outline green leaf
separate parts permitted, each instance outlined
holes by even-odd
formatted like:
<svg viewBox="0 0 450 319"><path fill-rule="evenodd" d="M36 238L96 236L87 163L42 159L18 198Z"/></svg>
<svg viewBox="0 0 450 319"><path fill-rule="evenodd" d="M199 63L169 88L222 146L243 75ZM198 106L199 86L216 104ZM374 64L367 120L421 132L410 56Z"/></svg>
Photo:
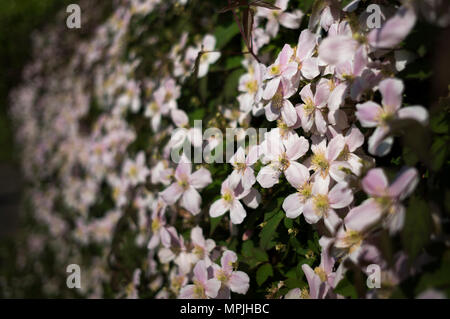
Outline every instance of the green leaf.
<svg viewBox="0 0 450 319"><path fill-rule="evenodd" d="M411 260L412 260L416 257L429 241L432 224L429 208L425 201L416 197L412 197L409 201L409 206L407 209L405 223L402 234L402 239L403 245Z"/></svg>
<svg viewBox="0 0 450 319"><path fill-rule="evenodd" d="M217 227L220 223L224 215L214 218L212 216L210 219L210 236L212 235Z"/></svg>
<svg viewBox="0 0 450 319"><path fill-rule="evenodd" d="M220 50L227 45L230 40L240 32L238 27L236 23L232 22L231 24L226 27L220 26L216 27L216 31L214 35L217 41L216 44L216 50Z"/></svg>
<svg viewBox="0 0 450 319"><path fill-rule="evenodd" d="M258 286L260 286L271 276L273 276L273 270L271 265L267 263L266 263L259 267L256 273L256 279Z"/></svg>
<svg viewBox="0 0 450 319"><path fill-rule="evenodd" d="M260 234L260 244L261 248L265 249L269 249L275 245L273 241L272 241L275 237L277 228L284 216L284 214L282 211L278 211L273 217L268 220L266 225L263 228Z"/></svg>

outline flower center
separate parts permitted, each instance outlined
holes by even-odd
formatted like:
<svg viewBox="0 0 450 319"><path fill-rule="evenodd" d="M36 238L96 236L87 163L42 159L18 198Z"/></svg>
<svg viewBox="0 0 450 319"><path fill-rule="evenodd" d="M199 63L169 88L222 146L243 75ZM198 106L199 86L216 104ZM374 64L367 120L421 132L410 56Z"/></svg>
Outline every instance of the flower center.
<svg viewBox="0 0 450 319"><path fill-rule="evenodd" d="M237 171L243 173L244 173L245 169L247 168L246 163L236 163L238 162L235 163L236 167L235 169L239 170Z"/></svg>
<svg viewBox="0 0 450 319"><path fill-rule="evenodd" d="M290 166L290 162L286 155L286 153L284 153L279 157L280 169L280 170L284 171Z"/></svg>
<svg viewBox="0 0 450 319"><path fill-rule="evenodd" d="M303 107L303 108L307 116L311 115L314 112L315 108L314 102L313 102L311 98L307 98L305 103Z"/></svg>
<svg viewBox="0 0 450 319"><path fill-rule="evenodd" d="M363 237L361 233L357 231L353 230L347 230L346 234L345 235L344 242L346 245L346 246L350 248L350 251L352 251L358 247L359 247L363 239Z"/></svg>
<svg viewBox="0 0 450 319"><path fill-rule="evenodd" d="M195 245L193 251L194 254L200 259L202 259L204 256L204 249L201 247L197 245Z"/></svg>
<svg viewBox="0 0 450 319"><path fill-rule="evenodd" d="M189 184L187 180L186 179L182 179L178 181L178 184L184 189L188 188Z"/></svg>
<svg viewBox="0 0 450 319"><path fill-rule="evenodd" d="M219 270L217 276L216 276L218 280L222 282L226 282L228 281L228 277L223 270Z"/></svg>
<svg viewBox="0 0 450 319"><path fill-rule="evenodd" d="M227 193L226 191L222 197L226 202L231 203L233 200L233 194L232 196L231 192L227 191Z"/></svg>
<svg viewBox="0 0 450 319"><path fill-rule="evenodd" d="M326 216L327 213L329 208L329 202L328 197L327 195L319 194L314 197L314 203L316 215L321 216Z"/></svg>
<svg viewBox="0 0 450 319"><path fill-rule="evenodd" d="M272 67L271 65L270 71L269 69L270 74L274 76L279 74L280 72L280 66L278 65L273 65Z"/></svg>
<svg viewBox="0 0 450 319"><path fill-rule="evenodd" d="M312 193L312 187L307 181L303 186L298 189L298 192L303 202L307 200L307 199L311 197Z"/></svg>
<svg viewBox="0 0 450 319"><path fill-rule="evenodd" d="M257 81L255 80L251 80L253 81L248 81L246 84L246 88L249 93L253 94L257 92L258 86Z"/></svg>
<svg viewBox="0 0 450 319"><path fill-rule="evenodd" d="M206 298L205 291L203 286L199 281L195 280L194 281L194 286L193 293L195 297L200 298Z"/></svg>
<svg viewBox="0 0 450 319"><path fill-rule="evenodd" d="M314 270L314 271L319 277L322 282L326 282L327 280L327 275L323 269L324 268L318 267L317 266Z"/></svg>
<svg viewBox="0 0 450 319"><path fill-rule="evenodd" d="M153 232L156 232L161 226L161 225L158 219L156 217L152 222L152 223L151 227Z"/></svg>
<svg viewBox="0 0 450 319"><path fill-rule="evenodd" d="M315 154L314 153L312 160L312 165L315 171L321 171L323 176L326 175L329 168L329 163L326 158L324 153L323 152L319 152Z"/></svg>
<svg viewBox="0 0 450 319"><path fill-rule="evenodd" d="M310 299L310 296L308 291L307 288L302 288L301 291L300 295L301 299Z"/></svg>
<svg viewBox="0 0 450 319"><path fill-rule="evenodd" d="M138 171L136 166L134 165L132 165L129 170L129 176L133 178L136 178L137 176Z"/></svg>

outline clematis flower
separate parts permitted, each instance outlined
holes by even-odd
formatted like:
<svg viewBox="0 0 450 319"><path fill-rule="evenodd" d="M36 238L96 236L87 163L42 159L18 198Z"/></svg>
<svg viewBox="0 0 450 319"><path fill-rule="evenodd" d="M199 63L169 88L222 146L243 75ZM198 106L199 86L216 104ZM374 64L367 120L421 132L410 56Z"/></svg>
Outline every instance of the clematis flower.
<svg viewBox="0 0 450 319"><path fill-rule="evenodd" d="M332 138L328 144L326 138L321 139L320 143L312 143L311 148L313 154L308 161L310 164L308 168L315 171L314 175L326 180L329 180L330 176L337 182L344 182L347 173L346 170L352 168L349 164L339 158L344 151L346 144L345 138L340 133Z"/></svg>
<svg viewBox="0 0 450 319"><path fill-rule="evenodd" d="M216 297L221 286L220 281L214 278L208 279L208 272L206 264L203 260L199 260L195 266L193 272L194 273L193 284L181 288L179 296L180 299L203 299L214 298Z"/></svg>
<svg viewBox="0 0 450 319"><path fill-rule="evenodd" d="M160 126L162 115L167 115L169 111L168 105L163 103L163 97L160 93L159 95L154 94L153 96L153 100L147 104L144 114L145 117L147 117L151 118L150 123L151 121L151 126L153 131L156 132L158 131Z"/></svg>
<svg viewBox="0 0 450 319"><path fill-rule="evenodd" d="M293 185L297 190L297 192L286 197L282 205L287 217L293 219L299 216L303 211L304 206L306 202L312 195L312 186L309 172L307 168L303 166L304 168L299 175L295 176L292 180Z"/></svg>
<svg viewBox="0 0 450 319"><path fill-rule="evenodd" d="M259 148L256 146L254 146L249 149L249 153L247 157L245 155L245 150L240 146L236 153L230 158L230 162L234 169L230 176L232 184L237 185L240 181L244 189L248 189L252 187L256 180L252 166L258 159L258 154Z"/></svg>
<svg viewBox="0 0 450 319"><path fill-rule="evenodd" d="M256 15L257 18L265 18L268 20L266 26L266 31L271 37L275 37L278 33L279 29L279 25L289 29L295 29L299 28L301 20L304 14L300 10L296 10L291 13L285 12L288 6L289 0L277 0L274 5L281 10L274 10L262 7L258 7Z"/></svg>
<svg viewBox="0 0 450 319"><path fill-rule="evenodd" d="M335 288L335 279L336 275L333 271L333 267L335 263L334 257L329 256L327 250L323 250L321 254L321 262L319 266L314 268L314 270L307 264L302 264L302 269L306 277L309 287L309 298L314 299L325 299L330 291Z"/></svg>
<svg viewBox="0 0 450 319"><path fill-rule="evenodd" d="M358 119L363 127L377 127L369 139L369 152L374 155L383 156L390 152L394 138L388 136L390 132L390 124L397 119L412 119L424 124L428 121L428 113L426 109L421 106L412 106L401 108L402 100L402 95L404 88L403 82L398 79L388 78L379 83L379 90L382 96L382 106L372 101L365 102L365 103L356 105L357 109L356 115Z"/></svg>
<svg viewBox="0 0 450 319"><path fill-rule="evenodd" d="M314 95L311 89L311 84L304 86L300 92L303 103L296 106L296 110L301 121L303 129L307 132L312 130L317 132L321 135L325 134L327 130L327 123L324 116L325 107L330 94L328 81L325 79L321 79L316 86Z"/></svg>
<svg viewBox="0 0 450 319"><path fill-rule="evenodd" d="M256 109L262 97L262 87L263 77L266 71L265 66L253 60L251 61L245 60L247 66L248 72L240 77L239 82L238 90L243 93L238 96L238 100L240 105L240 111L247 113Z"/></svg>
<svg viewBox="0 0 450 319"><path fill-rule="evenodd" d="M264 156L270 163L262 168L259 172L257 178L258 183L264 188L269 188L278 183L281 173L285 173L284 174L289 183L295 187L298 176L304 175L306 168L301 164L296 161L307 152L309 148L309 142L302 136L292 135L286 140L280 141L275 134L266 134L267 138L263 143L261 147Z"/></svg>
<svg viewBox="0 0 450 319"><path fill-rule="evenodd" d="M209 69L209 65L214 63L220 58L221 54L220 52L210 52L215 50L216 40L214 36L209 34L203 38L200 50L207 51L201 55L200 60L198 72L198 78L202 78L203 77L207 74Z"/></svg>
<svg viewBox="0 0 450 319"><path fill-rule="evenodd" d="M161 183L166 186L170 184L172 178L174 173L174 169L170 167L169 168L169 164L167 160L160 160L162 161L158 161L156 165L151 168L151 180L152 184L156 184Z"/></svg>
<svg viewBox="0 0 450 319"><path fill-rule="evenodd" d="M151 225L152 235L150 240L147 246L148 249L155 249L161 242L166 248L170 247L171 240L169 231L165 228L166 223L165 214L166 204L160 199L159 199L153 203L152 212L152 220Z"/></svg>
<svg viewBox="0 0 450 319"><path fill-rule="evenodd" d="M211 206L209 211L210 217L218 217L230 210L230 219L233 224L241 224L246 216L246 212L240 201L242 199L246 205L252 208L256 208L260 202L260 195L253 187L246 190L243 188L242 183L238 183L229 176L222 184L221 189L221 198L214 202Z"/></svg>
<svg viewBox="0 0 450 319"><path fill-rule="evenodd" d="M335 238L334 247L344 252L346 258L348 258L357 264L359 257L365 246L365 239L369 236L373 226L378 223L381 217L381 213L375 201L369 199L365 201L360 205L351 209L345 218L343 223L336 233Z"/></svg>
<svg viewBox="0 0 450 319"><path fill-rule="evenodd" d="M319 75L320 73L319 69L318 58L313 56L314 51L317 44L317 38L312 32L305 28L300 34L297 46L295 49L294 60L298 65L298 75L304 78L309 80L313 79Z"/></svg>
<svg viewBox="0 0 450 319"><path fill-rule="evenodd" d="M131 185L135 186L140 183L145 183L146 179L150 172L148 168L145 165L145 153L141 150L137 155L135 161L129 159L125 160L123 167L123 173L128 179Z"/></svg>
<svg viewBox="0 0 450 319"><path fill-rule="evenodd" d="M314 224L323 219L326 227L332 232L334 232L336 227L341 220L334 210L344 208L350 205L353 200L353 194L346 184L342 183L338 183L329 191L329 181L319 178L315 179L315 180L311 190L311 197L306 202L303 208L303 214L306 221L310 224Z"/></svg>
<svg viewBox="0 0 450 319"><path fill-rule="evenodd" d="M212 263L209 255L216 245L213 239L205 239L203 235L203 231L198 225L191 230L191 240L193 247L193 254L195 258L194 261L200 260L204 260L206 265L207 266L211 266Z"/></svg>
<svg viewBox="0 0 450 319"><path fill-rule="evenodd" d="M401 201L411 194L418 182L417 170L413 168L408 169L401 173L390 187L388 181L382 169L376 168L369 171L362 181L363 190L375 201L376 205L372 205L373 208L377 209L377 214L383 213L386 218L385 223L391 234L394 234L403 228L405 217L405 208L401 203Z"/></svg>
<svg viewBox="0 0 450 319"><path fill-rule="evenodd" d="M193 173L192 172L192 164L187 159L183 158L176 168L175 175L175 182L173 183L160 194L163 200L169 205L173 204L181 197L180 205L194 215L197 215L200 211L201 197L197 190L202 189L212 182L210 173L206 168L201 168Z"/></svg>
<svg viewBox="0 0 450 319"><path fill-rule="evenodd" d="M264 77L265 80L268 80L263 95L264 100L270 100L275 94L279 88L280 83L282 79L289 81L297 73L298 67L297 63L291 60L294 52L290 45L285 44L282 50L279 54L275 62L266 69L266 73ZM289 87L287 81L284 87Z"/></svg>
<svg viewBox="0 0 450 319"><path fill-rule="evenodd" d="M289 100L290 97L295 93L295 89L286 80L282 79L280 80L277 90L273 95L266 87L266 89L263 94L263 98L269 102L264 107L266 118L270 121L275 121L281 116L284 122L289 126L294 126L297 122L297 114L295 108Z"/></svg>
<svg viewBox="0 0 450 319"><path fill-rule="evenodd" d="M244 294L248 291L249 285L250 280L247 274L241 271L234 271L237 260L237 255L232 251L226 250L223 254L221 258L221 266L213 263L214 277L221 282L221 288L218 295L222 298L230 298L230 290L235 293Z"/></svg>
<svg viewBox="0 0 450 319"><path fill-rule="evenodd" d="M360 157L354 154L355 151L363 145L364 141L364 137L360 130L355 126L353 125L346 133L344 137L345 145L338 157L337 160L342 161L348 163L352 172L359 177L361 169L363 165ZM339 134L331 126L329 129L333 137Z"/></svg>

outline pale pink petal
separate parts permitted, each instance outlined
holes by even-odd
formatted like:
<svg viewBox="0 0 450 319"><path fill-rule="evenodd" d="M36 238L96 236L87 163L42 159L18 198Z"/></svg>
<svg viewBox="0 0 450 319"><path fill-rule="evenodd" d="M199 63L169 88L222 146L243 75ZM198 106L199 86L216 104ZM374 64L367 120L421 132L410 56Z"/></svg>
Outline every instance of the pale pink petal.
<svg viewBox="0 0 450 319"><path fill-rule="evenodd" d="M201 283L205 285L208 279L208 274L206 265L205 261L201 260L202 261L198 261L193 270L193 271L195 278Z"/></svg>
<svg viewBox="0 0 450 319"><path fill-rule="evenodd" d="M328 145L326 152L326 157L330 163L331 162L334 161L340 154L344 148L345 146L345 138L341 135L339 134L332 138Z"/></svg>
<svg viewBox="0 0 450 319"><path fill-rule="evenodd" d="M293 135L285 142L286 150L286 154L289 160L296 160L298 159L305 154L309 149L309 142L303 136L299 137L297 135Z"/></svg>
<svg viewBox="0 0 450 319"><path fill-rule="evenodd" d="M269 188L278 183L279 181L279 176L280 172L269 165L267 165L260 170L257 176L257 180L260 185L264 188Z"/></svg>
<svg viewBox="0 0 450 319"><path fill-rule="evenodd" d="M404 88L403 82L398 79L390 78L384 80L380 82L379 86L379 90L382 95L382 105L389 108L389 110L396 110L401 107L402 99L402 95Z"/></svg>
<svg viewBox="0 0 450 319"><path fill-rule="evenodd" d="M304 29L300 34L297 46L297 50L296 57L301 61L305 60L307 58L311 57L314 50L317 42L316 37L312 32L307 29Z"/></svg>
<svg viewBox="0 0 450 319"><path fill-rule="evenodd" d="M162 192L160 194L161 197L164 201L166 204L171 205L175 203L183 193L183 188L177 183L173 183L167 188Z"/></svg>
<svg viewBox="0 0 450 319"><path fill-rule="evenodd" d="M247 167L244 172L244 174L241 179L242 185L244 189L249 189L256 181L256 180L253 169L249 167Z"/></svg>
<svg viewBox="0 0 450 319"><path fill-rule="evenodd" d="M315 114L315 122L317 130L320 135L324 135L327 131L327 123L324 118L320 109L316 109Z"/></svg>
<svg viewBox="0 0 450 319"><path fill-rule="evenodd" d="M298 193L294 193L285 198L285 199L282 205L283 209L286 213L286 216L293 219L297 217L302 213L304 205L300 199L300 197Z"/></svg>
<svg viewBox="0 0 450 319"><path fill-rule="evenodd" d="M318 76L320 73L319 68L318 59L314 57L310 58L306 58L303 62L302 60L301 69L301 73L303 77L309 80L311 80Z"/></svg>
<svg viewBox="0 0 450 319"><path fill-rule="evenodd" d="M232 291L236 293L242 294L246 294L248 290L249 286L249 280L250 282L249 276L245 273L241 271L236 271L232 273L232 274L229 281L229 286Z"/></svg>
<svg viewBox="0 0 450 319"><path fill-rule="evenodd" d="M382 27L378 29L374 29L369 33L368 38L369 44L373 47L379 49L387 49L394 48L398 44L405 39L415 24L417 18L413 8L405 7L401 7L397 12L395 16L389 19Z"/></svg>
<svg viewBox="0 0 450 319"><path fill-rule="evenodd" d="M377 127L373 133L370 137L368 143L368 149L370 154L378 156L384 156L390 152L393 142L393 137L387 137L390 131L388 127L383 126L381 127Z"/></svg>
<svg viewBox="0 0 450 319"><path fill-rule="evenodd" d="M388 187L388 181L382 169L378 168L374 168L376 169L371 169L363 179L362 184L363 190L368 194L372 196L376 196L380 197L386 195Z"/></svg>
<svg viewBox="0 0 450 319"><path fill-rule="evenodd" d="M321 216L317 215L315 212L313 201L311 199L306 202L304 207L303 210L303 214L305 218L306 221L310 224L316 224L321 218Z"/></svg>
<svg viewBox="0 0 450 319"><path fill-rule="evenodd" d="M284 100L282 109L281 110L281 114L284 121L288 126L292 126L296 124L297 120L297 113L294 107L290 101L288 100ZM266 115L267 117L267 112Z"/></svg>
<svg viewBox="0 0 450 319"><path fill-rule="evenodd" d="M311 88L311 84L307 84L309 85L304 86L300 92L300 95L304 103L307 103L309 100L314 101L314 95L312 92Z"/></svg>
<svg viewBox="0 0 450 319"><path fill-rule="evenodd" d="M189 184L196 189L201 189L205 187L211 183L212 182L211 173L205 168L201 168L195 172L191 175L190 174Z"/></svg>
<svg viewBox="0 0 450 319"><path fill-rule="evenodd" d="M382 215L382 211L376 201L372 199L367 199L369 200L364 201L361 205L351 209L343 221L348 229L361 232L373 225L380 220Z"/></svg>
<svg viewBox="0 0 450 319"><path fill-rule="evenodd" d="M188 117L184 111L177 109L173 109L171 112L171 116L172 120L175 124L178 127L182 127L188 124L189 120Z"/></svg>
<svg viewBox="0 0 450 319"><path fill-rule="evenodd" d="M358 45L357 41L350 36L344 35L336 35L338 36L329 37L325 38L321 43L319 47L319 58L328 64L332 65L336 65L341 63L347 60L351 60L353 58L356 49Z"/></svg>
<svg viewBox="0 0 450 319"><path fill-rule="evenodd" d="M220 199L219 199L212 204L209 211L209 215L214 218L222 215L229 210L229 206L222 198Z"/></svg>
<svg viewBox="0 0 450 319"><path fill-rule="evenodd" d="M428 123L428 119L429 115L427 110L421 106L409 106L411 107L406 107L399 109L397 114L400 119L412 119L417 121L425 125L426 124Z"/></svg>
<svg viewBox="0 0 450 319"><path fill-rule="evenodd" d="M183 299L195 299L194 290L194 285L188 285L182 288L181 289L178 298Z"/></svg>
<svg viewBox="0 0 450 319"><path fill-rule="evenodd" d="M339 183L332 188L328 195L328 197L330 202L330 206L333 208L338 209L346 207L353 201L353 193L351 189L345 184L343 183Z"/></svg>
<svg viewBox="0 0 450 319"><path fill-rule="evenodd" d="M353 152L364 144L364 136L361 132L356 126L352 126L345 136L346 143L349 148L349 152Z"/></svg>
<svg viewBox="0 0 450 319"><path fill-rule="evenodd" d="M411 194L417 185L418 181L418 171L414 168L410 168L402 173L400 176L399 175L389 188L389 195L393 197L398 198L402 200Z"/></svg>
<svg viewBox="0 0 450 319"><path fill-rule="evenodd" d="M377 104L371 101L369 101L362 104L357 104L356 107L357 109L356 116L360 122L363 127L373 127L378 125L378 120L383 111L381 107Z"/></svg>
<svg viewBox="0 0 450 319"><path fill-rule="evenodd" d="M200 214L201 197L200 195L195 188L191 187L189 187L184 193L180 202L181 206L187 210L194 215Z"/></svg>
<svg viewBox="0 0 450 319"><path fill-rule="evenodd" d="M302 185L308 180L309 176L309 170L303 165L297 162L290 162L290 166L286 169L284 173L287 180L293 187L297 188Z"/></svg>
<svg viewBox="0 0 450 319"><path fill-rule="evenodd" d="M194 245L197 245L203 247L205 246L205 238L204 238L202 229L198 226L195 226L191 231L191 240Z"/></svg>
<svg viewBox="0 0 450 319"><path fill-rule="evenodd" d="M293 13L289 13L285 12L281 14L279 18L279 22L283 27L291 29L295 29L299 28L301 20L303 15L300 10L300 13L295 14Z"/></svg>
<svg viewBox="0 0 450 319"><path fill-rule="evenodd" d="M188 181L189 176L191 175L192 165L192 164L188 162L183 158L182 158L176 169L175 174L176 179L180 181Z"/></svg>
<svg viewBox="0 0 450 319"><path fill-rule="evenodd" d="M246 212L240 201L236 200L234 200L230 209L230 218L232 223L235 224L241 224L245 218L246 216Z"/></svg>
<svg viewBox="0 0 450 319"><path fill-rule="evenodd" d="M218 280L214 278L212 279L207 280L205 287L205 293L208 297L213 298L215 298L217 295L221 286L221 282Z"/></svg>

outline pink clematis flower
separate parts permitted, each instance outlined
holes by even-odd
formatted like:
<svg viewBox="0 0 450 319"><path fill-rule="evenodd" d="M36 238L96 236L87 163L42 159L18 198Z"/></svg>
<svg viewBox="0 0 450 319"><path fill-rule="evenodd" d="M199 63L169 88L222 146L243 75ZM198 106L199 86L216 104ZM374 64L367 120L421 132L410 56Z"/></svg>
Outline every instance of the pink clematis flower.
<svg viewBox="0 0 450 319"><path fill-rule="evenodd" d="M200 60L198 72L198 78L202 78L203 77L207 74L209 69L209 65L214 63L220 58L221 54L220 52L215 52L216 38L212 35L209 34L204 37L202 42L201 49L203 49L203 51L208 51L201 55Z"/></svg>
<svg viewBox="0 0 450 319"><path fill-rule="evenodd" d="M344 157L346 142L345 138L340 133L331 139L328 144L325 137L318 143L312 144L311 148L313 155L309 158L308 162L310 162L309 169L314 170L314 175L325 180L329 180L330 177L337 182L343 182L347 174L346 170L351 168L350 164L340 158L342 155L344 160Z"/></svg>
<svg viewBox="0 0 450 319"><path fill-rule="evenodd" d="M191 241L193 245L193 253L196 260L204 260L207 266L211 266L212 263L209 256L211 252L216 246L214 240L210 239L205 239L203 235L203 231L198 225L191 230Z"/></svg>
<svg viewBox="0 0 450 319"><path fill-rule="evenodd" d="M293 186L297 189L297 192L286 197L283 203L282 207L285 212L287 217L293 219L299 216L303 211L304 206L306 202L312 195L312 188L309 171L305 166L300 172L302 173L292 179Z"/></svg>
<svg viewBox="0 0 450 319"><path fill-rule="evenodd" d="M307 132L312 131L317 132L321 135L325 134L327 130L327 123L324 116L325 107L329 97L330 92L329 87L329 82L325 79L321 79L318 83L315 89L315 93L314 95L311 89L311 84L304 86L300 92L303 103L296 106L296 110L301 121L303 130Z"/></svg>
<svg viewBox="0 0 450 319"><path fill-rule="evenodd" d="M153 203L152 221L151 226L152 231L152 235L147 247L149 249L155 249L161 242L166 248L170 247L171 239L170 234L166 228L166 224L165 213L166 206L164 202L160 199L159 199Z"/></svg>
<svg viewBox="0 0 450 319"><path fill-rule="evenodd" d="M382 169L376 168L369 171L362 181L363 190L372 197L370 198L377 204L372 207L377 210L377 213L382 213L386 216L385 225L389 230L392 235L403 228L405 216L405 208L401 203L401 201L411 194L418 182L418 174L415 168L408 169L399 175L390 187L388 181Z"/></svg>
<svg viewBox="0 0 450 319"><path fill-rule="evenodd" d="M326 227L332 232L334 232L336 227L340 222L341 220L334 210L344 208L350 205L353 200L353 194L346 184L342 183L338 183L329 191L329 181L319 178L317 178L314 183L311 190L311 197L306 202L303 208L303 214L306 221L310 224L314 224L323 219Z"/></svg>
<svg viewBox="0 0 450 319"><path fill-rule="evenodd" d="M123 173L128 179L131 185L135 186L140 183L145 183L146 179L150 172L148 168L146 167L145 162L145 153L141 150L137 155L135 161L129 159L125 160L123 168Z"/></svg>
<svg viewBox="0 0 450 319"><path fill-rule="evenodd" d="M262 88L263 77L266 71L265 66L253 60L251 61L245 60L247 66L248 72L240 77L239 82L238 90L243 93L238 96L238 100L240 105L240 111L247 113L253 110L256 111L257 107L261 100L263 91Z"/></svg>
<svg viewBox="0 0 450 319"><path fill-rule="evenodd" d="M179 299L203 299L214 298L216 297L221 286L220 281L215 278L208 279L208 272L206 264L203 260L198 261L193 271L194 273L193 284L184 287L180 290Z"/></svg>
<svg viewBox="0 0 450 319"><path fill-rule="evenodd" d="M302 136L292 135L286 140L281 140L277 138L278 134L272 134L268 133L265 141L262 143L261 148L264 155L264 160L270 162L259 171L257 178L258 183L264 188L269 188L278 183L281 173L283 173L290 184L296 187L298 178L299 176L303 176L306 169L303 165L296 161L307 152L309 148L309 142Z"/></svg>
<svg viewBox="0 0 450 319"><path fill-rule="evenodd" d="M266 26L266 31L271 37L275 37L278 33L279 29L279 24L286 28L293 29L299 28L300 24L303 14L300 10L296 10L292 13L285 12L287 8L289 0L277 0L274 5L281 9L279 10L274 10L262 7L258 7L256 17L261 18L262 17L268 19Z"/></svg>
<svg viewBox="0 0 450 319"><path fill-rule="evenodd" d="M245 155L245 150L240 146L236 153L230 158L230 162L234 169L230 176L231 180L231 183L236 185L241 182L244 189L248 189L252 187L256 180L252 166L258 159L258 154L259 150L258 146L254 146L249 149L249 153L247 157Z"/></svg>
<svg viewBox="0 0 450 319"><path fill-rule="evenodd" d="M177 128L172 134L169 143L169 147L173 149L177 149L185 143L187 142L195 147L201 147L203 142L201 129L197 127L188 128L189 120L187 115L184 111L177 109L171 110L171 117Z"/></svg>
<svg viewBox="0 0 450 319"><path fill-rule="evenodd" d="M266 87L263 93L263 98L266 100L270 100L275 94L279 88L280 83L282 79L289 81L297 73L298 69L297 63L291 60L294 52L290 45L285 44L282 50L279 54L275 62L266 69L266 73L264 79L268 80ZM286 82L284 87L288 87L287 82Z"/></svg>
<svg viewBox="0 0 450 319"><path fill-rule="evenodd" d="M402 95L404 88L403 82L398 79L388 78L379 83L379 89L382 95L382 106L374 102L370 101L361 104L357 104L357 110L356 115L358 119L363 127L376 127L375 131L369 139L369 152L374 155L383 156L389 153L393 142L393 138L388 136L390 132L390 124L397 119L412 119L424 124L428 121L428 113L426 109L421 106L412 106L401 108L402 100Z"/></svg>
<svg viewBox="0 0 450 319"><path fill-rule="evenodd" d="M366 237L367 238L374 225L378 223L381 217L381 213L375 201L369 199L365 201L360 205L351 209L345 218L343 223L337 232L336 231L334 246L338 249L344 252L346 258L348 258L357 264L359 257L364 250Z"/></svg>
<svg viewBox="0 0 450 319"><path fill-rule="evenodd" d="M282 79L279 83L278 89L273 95L266 89L263 95L264 99L268 101L264 108L266 117L270 121L275 121L281 116L284 122L289 126L294 126L297 121L297 114L295 109L289 99L295 92L294 87L285 80Z"/></svg>
<svg viewBox="0 0 450 319"><path fill-rule="evenodd" d="M209 213L211 217L218 217L230 210L230 219L233 224L241 224L246 216L246 210L240 202L241 198L247 206L251 208L256 208L260 202L260 194L254 188L244 189L241 183L236 183L236 179L233 180L230 175L222 184L221 189L221 193L222 197L213 203L210 208Z"/></svg>
<svg viewBox="0 0 450 319"><path fill-rule="evenodd" d="M302 264L302 269L305 275L310 289L308 294L310 299L322 299L326 298L328 294L335 286L335 279L336 275L333 271L333 267L335 263L334 257L329 256L327 250L323 250L321 254L321 262L319 266L314 268L314 270L307 264Z"/></svg>
<svg viewBox="0 0 450 319"><path fill-rule="evenodd" d="M249 285L250 280L247 274L241 271L234 271L235 265L237 261L237 255L233 251L227 250L223 253L221 259L221 266L213 264L214 273L214 277L220 281L222 285L218 295L222 298L230 298L230 290L235 293L244 294L248 291Z"/></svg>
<svg viewBox="0 0 450 319"><path fill-rule="evenodd" d="M211 175L207 169L201 168L192 174L192 164L184 158L178 165L175 172L175 182L173 183L160 194L163 200L169 205L174 204L181 196L181 206L194 215L197 215L200 211L201 197L197 190L202 189L212 182Z"/></svg>
<svg viewBox="0 0 450 319"><path fill-rule="evenodd" d="M295 49L295 55L294 60L298 65L298 75L306 79L310 80L314 78L320 74L318 61L318 57L312 57L317 44L317 38L312 32L305 28L300 34L297 46Z"/></svg>

